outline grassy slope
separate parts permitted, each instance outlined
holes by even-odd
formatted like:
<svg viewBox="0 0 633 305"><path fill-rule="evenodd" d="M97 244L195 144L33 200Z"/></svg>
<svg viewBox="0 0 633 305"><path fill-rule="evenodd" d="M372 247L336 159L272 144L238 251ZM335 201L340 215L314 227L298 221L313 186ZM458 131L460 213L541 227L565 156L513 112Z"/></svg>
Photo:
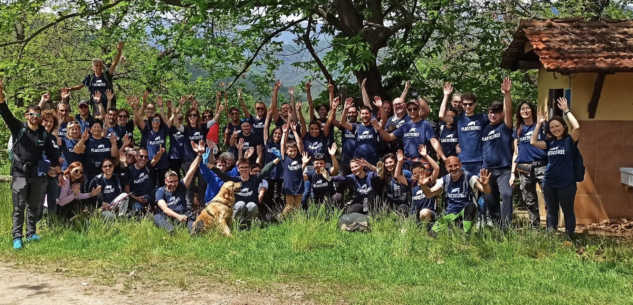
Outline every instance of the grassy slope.
<svg viewBox="0 0 633 305"><path fill-rule="evenodd" d="M230 239L214 233L191 239L185 230L181 230L172 238L145 219L142 223L122 222L108 225L94 219L87 227L77 225L72 228L47 229L41 232L43 239L40 243L27 245L25 250L17 252L10 249L10 192L5 184L0 189L0 260L29 264L69 268L73 274L93 275L101 282L112 285L133 270L140 280L152 282L159 281L184 288L198 288L198 281L233 283L239 279L249 286L275 290L276 283L297 284L306 290L306 297L321 302L331 303L339 301L361 304L401 303L546 304L574 303L611 304L629 304L633 298L633 242L590 238L583 241L585 247L582 254L578 254L578 248L563 246L560 238L532 232L515 232L504 236L494 232L474 234L466 237L459 234L430 239L411 222L383 215L373 222L373 232L368 234L350 234L336 230L336 222L326 220L322 213L309 219L298 217L286 224L240 232ZM127 288L133 284L129 278L124 280Z"/></svg>

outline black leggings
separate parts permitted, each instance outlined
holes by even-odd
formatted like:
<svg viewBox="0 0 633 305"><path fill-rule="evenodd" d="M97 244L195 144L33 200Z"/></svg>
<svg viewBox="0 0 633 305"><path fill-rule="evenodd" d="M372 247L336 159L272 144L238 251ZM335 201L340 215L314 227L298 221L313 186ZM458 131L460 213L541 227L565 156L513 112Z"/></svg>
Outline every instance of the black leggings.
<svg viewBox="0 0 633 305"><path fill-rule="evenodd" d="M577 186L574 182L573 186L565 188L553 188L544 183L543 188L544 197L547 209L547 230L556 230L558 223L559 207L562 209L565 225L566 232L570 238L573 238L576 225L576 219L574 209L574 202L577 189Z"/></svg>

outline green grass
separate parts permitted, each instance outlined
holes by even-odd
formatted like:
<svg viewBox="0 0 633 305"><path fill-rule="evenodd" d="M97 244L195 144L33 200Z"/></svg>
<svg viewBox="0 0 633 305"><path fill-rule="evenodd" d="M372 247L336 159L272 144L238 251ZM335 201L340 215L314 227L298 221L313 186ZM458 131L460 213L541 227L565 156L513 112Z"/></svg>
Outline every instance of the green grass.
<svg viewBox="0 0 633 305"><path fill-rule="evenodd" d="M277 293L281 284L289 284L304 291L306 298L323 303L345 302L355 304L461 304L630 304L633 299L633 242L626 240L586 237L576 246L564 246L562 237L529 231L514 231L505 235L495 231L476 232L468 236L458 233L441 235L436 239L431 239L411 221L401 219L391 214L381 214L372 218L372 233L347 233L336 229L336 217L322 211L312 211L310 218L298 215L283 224L237 232L229 239L215 232L191 239L183 228L173 237L155 227L148 218L140 223L122 221L110 225L94 218L87 224L41 229L42 242L29 244L21 252L10 249L11 209L10 193L6 184L0 187L0 260L24 266L41 265L44 270L67 268L70 275L93 276L98 283L110 285L123 281L128 290L137 281L152 283L158 290L161 284L188 289L202 289L206 283L221 283L225 285L247 287ZM134 270L135 277L126 276Z"/></svg>

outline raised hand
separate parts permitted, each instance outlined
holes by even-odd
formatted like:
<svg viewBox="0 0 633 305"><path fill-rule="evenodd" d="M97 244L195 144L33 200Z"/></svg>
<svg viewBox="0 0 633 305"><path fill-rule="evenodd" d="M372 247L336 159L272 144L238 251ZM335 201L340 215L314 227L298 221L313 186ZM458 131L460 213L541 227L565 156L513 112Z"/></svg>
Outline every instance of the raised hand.
<svg viewBox="0 0 633 305"><path fill-rule="evenodd" d="M239 132L237 129L233 131L232 137L237 138Z"/></svg>
<svg viewBox="0 0 633 305"><path fill-rule="evenodd" d="M96 91L94 95L92 97L95 102L99 102L101 99L101 93L100 91Z"/></svg>
<svg viewBox="0 0 633 305"><path fill-rule="evenodd" d="M220 91L216 91L216 96L217 98L221 97L221 92Z"/></svg>
<svg viewBox="0 0 633 305"><path fill-rule="evenodd" d="M99 186L98 186L91 191L89 196L92 197L93 197L99 194L100 193L102 188L100 184Z"/></svg>
<svg viewBox="0 0 633 305"><path fill-rule="evenodd" d="M243 158L250 159L250 157L254 154L255 150L255 148L254 147L250 147L245 153Z"/></svg>
<svg viewBox="0 0 633 305"><path fill-rule="evenodd" d="M411 84L410 81L406 81L405 84L405 90L409 90L411 88Z"/></svg>
<svg viewBox="0 0 633 305"><path fill-rule="evenodd" d="M372 119L371 122L372 126L377 130L383 129L382 128L382 124L378 121L376 119Z"/></svg>
<svg viewBox="0 0 633 305"><path fill-rule="evenodd" d="M444 85L443 90L444 95L446 96L450 96L452 94L453 90L452 84L450 82L446 82Z"/></svg>
<svg viewBox="0 0 633 305"><path fill-rule="evenodd" d="M197 145L194 141L191 141L191 144L194 151L195 152L200 155L200 154L204 154L206 151L204 140L203 142L201 139Z"/></svg>
<svg viewBox="0 0 633 305"><path fill-rule="evenodd" d="M277 91L279 90L282 84L282 81L278 80L276 80L278 81L274 83L274 90Z"/></svg>
<svg viewBox="0 0 633 305"><path fill-rule="evenodd" d="M347 109L351 108L354 104L354 102L353 98L349 97L348 97L345 102L345 108Z"/></svg>
<svg viewBox="0 0 633 305"><path fill-rule="evenodd" d="M106 92L106 97L108 101L111 101L114 97L114 93L111 89L107 89Z"/></svg>
<svg viewBox="0 0 633 305"><path fill-rule="evenodd" d="M166 103L167 110L168 109L172 109L173 107L172 102L171 100L167 100Z"/></svg>
<svg viewBox="0 0 633 305"><path fill-rule="evenodd" d="M240 138L238 142L237 144L236 142L236 148L240 150L243 150L244 144L244 138Z"/></svg>
<svg viewBox="0 0 633 305"><path fill-rule="evenodd" d="M61 91L61 95L62 99L68 99L70 97L71 93L71 91L67 88L62 88ZM0 85L0 92L1 90L1 83Z"/></svg>
<svg viewBox="0 0 633 305"><path fill-rule="evenodd" d="M188 101L193 102L194 100L194 98L193 94L190 94L187 98Z"/></svg>
<svg viewBox="0 0 633 305"><path fill-rule="evenodd" d="M568 102L566 98L564 97L560 97L559 99L558 97L557 103L558 107L564 112L565 112L569 111Z"/></svg>
<svg viewBox="0 0 633 305"><path fill-rule="evenodd" d="M537 119L537 123L540 124L544 123L547 119L547 113L545 112L539 112L538 115Z"/></svg>
<svg viewBox="0 0 633 305"><path fill-rule="evenodd" d="M182 106L186 103L187 99L188 98L184 95L182 95L179 101L179 104Z"/></svg>
<svg viewBox="0 0 633 305"><path fill-rule="evenodd" d="M163 99L162 95L158 95L157 98L156 103L158 107L162 108L163 106Z"/></svg>
<svg viewBox="0 0 633 305"><path fill-rule="evenodd" d="M334 91L334 87L332 83L331 84L331 80L328 80L328 90L331 95Z"/></svg>
<svg viewBox="0 0 633 305"><path fill-rule="evenodd" d="M82 133L81 140L85 142L88 141L88 140L90 136L89 131L87 128L83 134Z"/></svg>
<svg viewBox="0 0 633 305"><path fill-rule="evenodd" d="M192 107L195 109L198 109L199 105L199 102L196 100L195 99L192 103Z"/></svg>
<svg viewBox="0 0 633 305"><path fill-rule="evenodd" d="M335 156L335 155L337 151L337 147L336 143L333 143L331 147L327 149L329 150L328 151L331 156Z"/></svg>
<svg viewBox="0 0 633 305"><path fill-rule="evenodd" d="M303 151L305 152L302 153L302 163L307 165L309 162L311 158L308 153L308 152Z"/></svg>
<svg viewBox="0 0 633 305"><path fill-rule="evenodd" d="M220 104L219 109L219 113L220 113L224 112L225 108L226 108L224 104Z"/></svg>
<svg viewBox="0 0 633 305"><path fill-rule="evenodd" d="M306 92L310 91L311 87L311 82L309 81L307 82L306 83L305 88Z"/></svg>
<svg viewBox="0 0 633 305"><path fill-rule="evenodd" d="M291 122L290 126L292 130L292 131L296 132L297 130L296 131L297 123L295 122Z"/></svg>
<svg viewBox="0 0 633 305"><path fill-rule="evenodd" d="M237 91L237 95L238 99L241 99L242 97L242 92L241 88L237 88L236 91Z"/></svg>
<svg viewBox="0 0 633 305"><path fill-rule="evenodd" d="M511 82L510 78L506 77L505 77L501 86L501 91L505 96L505 94L509 94L511 89Z"/></svg>
<svg viewBox="0 0 633 305"><path fill-rule="evenodd" d="M426 158L427 156L427 149L425 145L421 144L420 143L418 150L418 151L420 155L421 156Z"/></svg>
<svg viewBox="0 0 633 305"><path fill-rule="evenodd" d="M161 143L159 146L159 150L157 154L160 155L164 154L165 152L165 147L164 149Z"/></svg>
<svg viewBox="0 0 633 305"><path fill-rule="evenodd" d="M340 103L340 99L341 98L337 97L333 100L332 105L332 110L335 111L338 107Z"/></svg>
<svg viewBox="0 0 633 305"><path fill-rule="evenodd" d="M46 92L46 93L42 95L41 100L45 102L46 103L50 102L51 98L50 97L50 92Z"/></svg>
<svg viewBox="0 0 633 305"><path fill-rule="evenodd" d="M109 138L110 142L113 147L117 145L117 138L114 132L111 132Z"/></svg>
<svg viewBox="0 0 633 305"><path fill-rule="evenodd" d="M374 103L376 107L382 107L383 104L381 98L378 96L374 96Z"/></svg>
<svg viewBox="0 0 633 305"><path fill-rule="evenodd" d="M396 152L397 160L399 162L403 162L404 160L404 154L402 150L401 149Z"/></svg>
<svg viewBox="0 0 633 305"><path fill-rule="evenodd" d="M288 89L288 93L291 95L294 95L295 91L293 86L292 86Z"/></svg>
<svg viewBox="0 0 633 305"><path fill-rule="evenodd" d="M123 147L128 147L129 143L131 142L130 139L129 135L127 134L125 134L123 138Z"/></svg>
<svg viewBox="0 0 633 305"><path fill-rule="evenodd" d="M143 102L146 103L147 103L147 101L149 97L149 93L146 89L146 91L144 91L142 98L143 98Z"/></svg>
<svg viewBox="0 0 633 305"><path fill-rule="evenodd" d="M429 176L425 176L427 177L422 177L418 180L418 184L421 185L428 185L431 179L431 177Z"/></svg>
<svg viewBox="0 0 633 305"><path fill-rule="evenodd" d="M124 47L124 43L125 45L124 41L119 41L117 45L117 50L118 52L122 52L122 51Z"/></svg>
<svg viewBox="0 0 633 305"><path fill-rule="evenodd" d="M366 88L366 83L367 79L366 78L364 79L363 80L361 84L361 88Z"/></svg>
<svg viewBox="0 0 633 305"><path fill-rule="evenodd" d="M295 108L296 106L297 111L300 111L301 109L301 103L296 103Z"/></svg>
<svg viewBox="0 0 633 305"><path fill-rule="evenodd" d="M71 189L75 196L78 196L80 193L80 184L78 183L76 183L71 186Z"/></svg>
<svg viewBox="0 0 633 305"><path fill-rule="evenodd" d="M288 124L286 123L287 124L283 124L282 127L282 131L285 133L287 133L289 128Z"/></svg>
<svg viewBox="0 0 633 305"><path fill-rule="evenodd" d="M482 186L487 185L488 185L489 181L490 181L491 173L489 173L487 169L482 169L481 168L480 173L479 181Z"/></svg>
<svg viewBox="0 0 633 305"><path fill-rule="evenodd" d="M365 159L361 158L360 161L360 165L363 167L369 167L370 165Z"/></svg>

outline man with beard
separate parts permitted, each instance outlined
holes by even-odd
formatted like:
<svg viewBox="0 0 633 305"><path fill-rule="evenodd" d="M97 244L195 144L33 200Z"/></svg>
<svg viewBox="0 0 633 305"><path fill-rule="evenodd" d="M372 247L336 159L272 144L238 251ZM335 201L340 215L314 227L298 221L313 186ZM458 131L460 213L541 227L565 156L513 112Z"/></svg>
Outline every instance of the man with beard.
<svg viewBox="0 0 633 305"><path fill-rule="evenodd" d="M37 173L38 162L42 160L45 152L50 162L50 166L54 167L61 186L64 182L59 161L59 154L52 141L48 140L46 130L41 124L41 108L36 105L29 106L24 115L27 120L26 124L20 122L11 112L3 97L3 85L0 79L0 114L10 131L13 139L13 145L8 154L12 158L11 169L12 180L11 185L13 204L13 221L12 232L14 249L22 249L22 243L24 219L24 214L27 207L27 241L36 241L41 239L36 233L37 214L43 202L43 196L46 192L46 177L39 177Z"/></svg>
<svg viewBox="0 0 633 305"><path fill-rule="evenodd" d="M349 123L343 120L347 117L348 109L353 106L353 98L348 98L345 103L345 107L341 116L341 127L354 133L356 137L356 146L353 157L356 158L366 160L369 164L376 165L379 160L378 156L379 152L379 134L378 132L371 123L371 109L366 106L362 106L360 111L361 119L361 124Z"/></svg>
<svg viewBox="0 0 633 305"><path fill-rule="evenodd" d="M446 159L446 168L449 174L437 180L434 186L430 188L427 186L431 178L427 176L418 182L426 198L432 198L444 191L446 200L446 208L444 213L436 222L428 233L430 236L435 237L438 233L447 229L449 222L462 221L464 233L470 231L476 218L478 209L475 201L477 191L485 193L490 193L490 187L488 183L490 175L486 169L480 169L480 178L462 169L462 165L460 161L457 157L452 156Z"/></svg>
<svg viewBox="0 0 633 305"><path fill-rule="evenodd" d="M345 107L344 111L347 111L345 116L341 115L341 121L333 120L332 124L338 128L341 132L341 137L342 147L341 154L340 171L340 175L345 176L351 174L350 163L354 155L354 151L356 150L356 134L349 130L342 127L340 122L344 121L349 125L357 123L358 112L356 107L353 103L350 107Z"/></svg>

